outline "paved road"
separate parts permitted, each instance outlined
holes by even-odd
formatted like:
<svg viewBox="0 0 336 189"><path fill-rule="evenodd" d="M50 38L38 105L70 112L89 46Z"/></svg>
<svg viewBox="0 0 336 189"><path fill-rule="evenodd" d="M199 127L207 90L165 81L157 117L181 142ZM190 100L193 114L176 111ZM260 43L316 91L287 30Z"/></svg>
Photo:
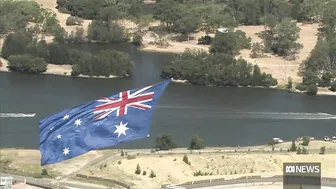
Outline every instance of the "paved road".
<svg viewBox="0 0 336 189"><path fill-rule="evenodd" d="M197 189L205 188L213 186L221 186L238 184L255 183L275 182L281 182L284 180L281 178L262 178L258 179L253 179L235 180L231 180L215 182L204 183L191 185L179 185L184 187L187 189ZM336 185L336 181L326 181L322 180L322 186L333 187L335 187Z"/></svg>

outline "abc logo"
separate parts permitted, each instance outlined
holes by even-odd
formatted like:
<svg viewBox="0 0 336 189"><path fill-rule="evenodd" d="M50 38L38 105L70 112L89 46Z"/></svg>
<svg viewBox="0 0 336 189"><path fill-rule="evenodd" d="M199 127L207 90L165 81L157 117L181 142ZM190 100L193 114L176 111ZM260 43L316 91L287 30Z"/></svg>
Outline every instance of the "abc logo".
<svg viewBox="0 0 336 189"><path fill-rule="evenodd" d="M295 171L295 166L286 166L285 169L286 173L294 173Z"/></svg>

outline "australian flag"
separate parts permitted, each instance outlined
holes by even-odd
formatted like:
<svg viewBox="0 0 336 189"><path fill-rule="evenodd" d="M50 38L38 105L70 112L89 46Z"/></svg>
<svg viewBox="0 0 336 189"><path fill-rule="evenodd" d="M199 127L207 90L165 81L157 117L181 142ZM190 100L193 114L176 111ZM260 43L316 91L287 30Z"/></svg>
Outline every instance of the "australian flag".
<svg viewBox="0 0 336 189"><path fill-rule="evenodd" d="M120 143L147 137L149 135L151 119L156 105L160 97L165 89L171 81L170 79L157 84L138 89L133 89L126 91L107 97L68 109L41 120L39 124L40 130L40 151L42 156L41 161L41 166L51 164L67 160L96 149L110 147Z"/></svg>

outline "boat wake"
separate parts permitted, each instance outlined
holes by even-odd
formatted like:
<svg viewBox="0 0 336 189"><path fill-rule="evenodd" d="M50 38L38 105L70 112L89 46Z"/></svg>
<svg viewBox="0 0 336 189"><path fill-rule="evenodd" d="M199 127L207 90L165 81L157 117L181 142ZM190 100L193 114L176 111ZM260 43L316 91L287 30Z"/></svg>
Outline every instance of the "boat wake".
<svg viewBox="0 0 336 189"><path fill-rule="evenodd" d="M290 120L329 120L336 119L336 115L329 114L325 113L319 113L321 112L316 113L312 113L294 112L241 112L229 113L225 114L221 114L220 118L229 119L269 119Z"/></svg>
<svg viewBox="0 0 336 189"><path fill-rule="evenodd" d="M36 113L24 114L26 113L0 113L0 117L33 117L37 114Z"/></svg>

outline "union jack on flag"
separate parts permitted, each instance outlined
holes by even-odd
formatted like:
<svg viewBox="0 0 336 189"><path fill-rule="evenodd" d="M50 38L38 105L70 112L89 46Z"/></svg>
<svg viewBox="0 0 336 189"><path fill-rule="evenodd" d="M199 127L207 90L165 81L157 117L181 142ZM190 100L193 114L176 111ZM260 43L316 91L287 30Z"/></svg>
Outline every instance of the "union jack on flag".
<svg viewBox="0 0 336 189"><path fill-rule="evenodd" d="M151 90L153 86L150 86L143 88L134 92L131 92L131 90L123 91L124 92L119 92L119 98L114 98L104 97L96 101L101 102L103 102L103 104L95 106L94 113L99 115L94 117L94 120L98 120L104 118L112 113L116 111L116 115L118 116L122 116L127 114L128 108L134 108L142 110L146 110L151 108L152 106L144 103L153 101L154 91L151 91Z"/></svg>

